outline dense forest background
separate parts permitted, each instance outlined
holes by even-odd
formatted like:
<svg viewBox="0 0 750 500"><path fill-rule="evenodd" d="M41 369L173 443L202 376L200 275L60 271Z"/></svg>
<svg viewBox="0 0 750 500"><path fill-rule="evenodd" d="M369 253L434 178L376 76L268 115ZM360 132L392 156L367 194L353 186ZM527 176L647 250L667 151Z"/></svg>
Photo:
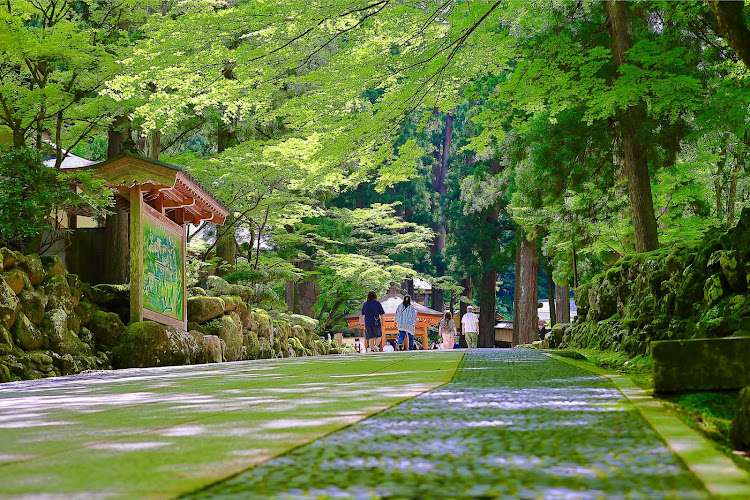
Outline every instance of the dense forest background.
<svg viewBox="0 0 750 500"><path fill-rule="evenodd" d="M227 225L217 228L206 225L190 233L191 275L195 285L210 271L255 288L258 305L291 310L319 318L322 329L338 328L371 288L383 293L392 281L409 288L416 275L433 283L433 308L481 306L480 346L490 346L495 310L515 319L520 340L530 338L537 299L568 294L625 253L648 251L699 237L709 228L732 225L750 195L748 172L748 11L743 2L456 0L284 1L204 0L10 0L0 7L0 141L6 144L0 163L3 215L25 210L23 217L3 217L0 234L4 244L34 249L35 237L49 225L49 208L72 209L87 203L112 231L112 246L127 214L108 205L101 186L84 172L70 174L60 167L68 153L99 161L130 151L181 166L232 208ZM126 282L128 273L113 263L111 281ZM72 180L87 187L80 196L65 194ZM44 159L54 159L54 169L40 167Z"/></svg>

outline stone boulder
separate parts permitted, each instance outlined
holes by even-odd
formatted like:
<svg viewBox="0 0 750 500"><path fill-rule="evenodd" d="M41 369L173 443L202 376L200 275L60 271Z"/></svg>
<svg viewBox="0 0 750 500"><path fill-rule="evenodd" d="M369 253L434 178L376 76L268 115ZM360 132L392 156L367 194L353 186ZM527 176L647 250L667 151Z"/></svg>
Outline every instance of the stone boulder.
<svg viewBox="0 0 750 500"><path fill-rule="evenodd" d="M0 324L4 325L7 330L11 328L15 322L20 308L20 302L13 291L4 280L0 280Z"/></svg>
<svg viewBox="0 0 750 500"><path fill-rule="evenodd" d="M125 328L125 326L117 314L98 310L92 313L90 322L87 327L93 333L97 349L104 351L111 350L118 342L121 335Z"/></svg>
<svg viewBox="0 0 750 500"><path fill-rule="evenodd" d="M13 266L15 263L15 252L5 247L0 249L0 257L2 261L2 268L6 269Z"/></svg>
<svg viewBox="0 0 750 500"><path fill-rule="evenodd" d="M48 256L42 257L41 261L43 266L43 272L45 280L49 280L53 277L63 275L67 275L67 271L64 266L61 259L58 255Z"/></svg>
<svg viewBox="0 0 750 500"><path fill-rule="evenodd" d="M29 320L35 325L39 325L42 321L48 301L48 297L43 292L40 287L39 291L23 290L18 296L20 303L21 309Z"/></svg>
<svg viewBox="0 0 750 500"><path fill-rule="evenodd" d="M740 391L730 429L730 439L737 450L750 451L750 387L745 387Z"/></svg>
<svg viewBox="0 0 750 500"><path fill-rule="evenodd" d="M201 324L221 316L225 311L225 305L224 300L218 297L213 297L198 296L194 297L190 297L187 302L188 320L194 322Z"/></svg>
<svg viewBox="0 0 750 500"><path fill-rule="evenodd" d="M64 309L71 312L74 306L73 301L73 296L71 289L65 276L54 276L45 284L44 289L45 293L48 297L47 310L58 309Z"/></svg>
<svg viewBox="0 0 750 500"><path fill-rule="evenodd" d="M68 327L68 314L63 308L57 308L46 312L40 327L41 331L47 338L51 350L61 355L69 354L72 355L80 355L88 352L91 349L79 339L75 333L70 331Z"/></svg>
<svg viewBox="0 0 750 500"><path fill-rule="evenodd" d="M187 332L180 331L173 327L163 325L150 321L144 321L129 324L123 332L117 344L112 350L112 362L114 367L119 368L149 367L191 364L195 361L199 352L199 346L195 338Z"/></svg>
<svg viewBox="0 0 750 500"><path fill-rule="evenodd" d="M44 346L45 337L27 317L23 312L19 312L17 319L11 330L16 344L26 350L33 350L38 349Z"/></svg>
<svg viewBox="0 0 750 500"><path fill-rule="evenodd" d="M97 310L95 305L85 300L80 302L74 309L75 314L80 318L81 324L83 327L89 324L92 318L94 312Z"/></svg>
<svg viewBox="0 0 750 500"><path fill-rule="evenodd" d="M40 257L36 254L24 255L24 259L19 262L19 265L28 276L32 285L35 286L40 285L44 279L44 268Z"/></svg>
<svg viewBox="0 0 750 500"><path fill-rule="evenodd" d="M222 316L210 322L205 328L208 334L217 336L225 343L226 347L224 354L225 361L236 361L241 359L242 355L243 337L240 319L238 314L234 312Z"/></svg>
<svg viewBox="0 0 750 500"><path fill-rule="evenodd" d="M215 276L208 276L206 282L208 291L213 295L231 295L231 287L229 283L221 277Z"/></svg>
<svg viewBox="0 0 750 500"><path fill-rule="evenodd" d="M2 272L2 277L5 282L13 291L17 296L23 289L29 290L34 289L29 278L26 273L19 269L12 269L14 270Z"/></svg>
<svg viewBox="0 0 750 500"><path fill-rule="evenodd" d="M196 359L196 363L218 363L223 361L224 343L220 338L214 335L204 335L198 332L188 332L194 335L194 337L198 343L199 349Z"/></svg>

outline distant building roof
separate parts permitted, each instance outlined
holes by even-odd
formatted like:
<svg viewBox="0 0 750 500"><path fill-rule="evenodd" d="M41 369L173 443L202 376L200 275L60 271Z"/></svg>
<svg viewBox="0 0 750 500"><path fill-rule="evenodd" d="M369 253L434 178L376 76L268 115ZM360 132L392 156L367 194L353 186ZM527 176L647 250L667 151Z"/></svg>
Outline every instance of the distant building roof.
<svg viewBox="0 0 750 500"><path fill-rule="evenodd" d="M65 170L76 169L88 167L97 163L98 162L85 159L71 153L67 153L67 156L64 156L60 169ZM56 157L52 156L44 160L43 164L48 167L55 167ZM66 150L62 150L64 155L66 154Z"/></svg>
<svg viewBox="0 0 750 500"><path fill-rule="evenodd" d="M415 290L421 290L426 291L431 289L432 288L430 283L424 280L417 277L416 276L413 280L413 285Z"/></svg>

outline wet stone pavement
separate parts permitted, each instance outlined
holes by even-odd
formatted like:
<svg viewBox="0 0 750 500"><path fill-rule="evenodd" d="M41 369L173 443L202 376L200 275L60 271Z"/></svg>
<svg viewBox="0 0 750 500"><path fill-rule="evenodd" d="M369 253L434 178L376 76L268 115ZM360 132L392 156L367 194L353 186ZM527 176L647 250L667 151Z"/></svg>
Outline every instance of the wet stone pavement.
<svg viewBox="0 0 750 500"><path fill-rule="evenodd" d="M652 430L637 411L607 379L535 352L518 350L468 350L453 380L449 383L207 489L186 498L353 499L506 498L510 499L553 498L568 499L615 498L710 498L705 489Z"/></svg>

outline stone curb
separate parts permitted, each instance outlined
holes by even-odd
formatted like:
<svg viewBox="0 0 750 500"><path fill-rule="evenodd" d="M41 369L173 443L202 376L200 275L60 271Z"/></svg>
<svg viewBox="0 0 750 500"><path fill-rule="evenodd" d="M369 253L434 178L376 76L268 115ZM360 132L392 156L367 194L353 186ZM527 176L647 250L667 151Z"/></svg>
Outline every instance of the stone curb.
<svg viewBox="0 0 750 500"><path fill-rule="evenodd" d="M647 392L639 387L628 377L610 372L587 363L544 352L546 356L578 367L609 379L617 388L638 410L644 418L688 468L704 485L715 498L750 499L750 474L739 468L731 459L715 448L712 442L685 424L675 415L670 413L655 399Z"/></svg>

